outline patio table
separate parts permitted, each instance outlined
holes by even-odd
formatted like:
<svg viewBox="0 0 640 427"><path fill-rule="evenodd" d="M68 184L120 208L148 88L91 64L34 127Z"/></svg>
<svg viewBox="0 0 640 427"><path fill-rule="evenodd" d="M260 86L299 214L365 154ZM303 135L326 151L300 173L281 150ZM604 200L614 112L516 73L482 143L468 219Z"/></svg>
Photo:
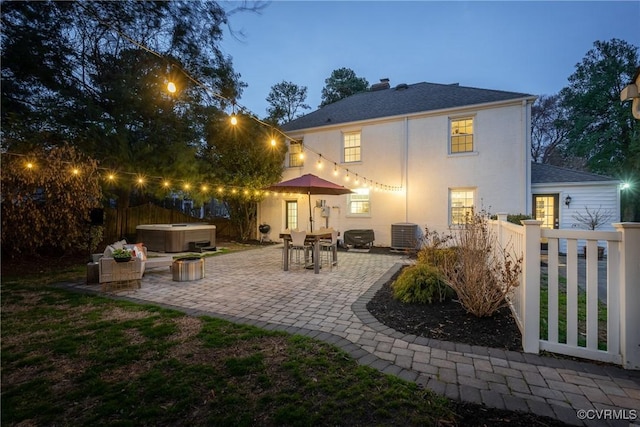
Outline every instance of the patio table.
<svg viewBox="0 0 640 427"><path fill-rule="evenodd" d="M313 253L314 273L319 275L320 265L320 239L331 239L332 235L330 231L318 231L314 232L308 232L304 241L313 244ZM289 248L291 240L291 236L289 232L283 232L278 236L284 240L284 271L289 271ZM337 264L337 244L333 248L333 263Z"/></svg>

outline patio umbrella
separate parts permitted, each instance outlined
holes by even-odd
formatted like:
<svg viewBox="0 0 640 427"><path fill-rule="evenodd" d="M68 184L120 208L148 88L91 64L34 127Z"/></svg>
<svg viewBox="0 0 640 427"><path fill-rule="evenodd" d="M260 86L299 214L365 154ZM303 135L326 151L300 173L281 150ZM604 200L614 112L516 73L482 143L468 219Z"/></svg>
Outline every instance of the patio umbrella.
<svg viewBox="0 0 640 427"><path fill-rule="evenodd" d="M311 195L337 195L353 193L350 189L349 189L311 174L305 174L305 175L275 184L265 189L267 190L277 192L306 193L308 194L309 202L309 210L311 229L313 232L313 218L311 204Z"/></svg>

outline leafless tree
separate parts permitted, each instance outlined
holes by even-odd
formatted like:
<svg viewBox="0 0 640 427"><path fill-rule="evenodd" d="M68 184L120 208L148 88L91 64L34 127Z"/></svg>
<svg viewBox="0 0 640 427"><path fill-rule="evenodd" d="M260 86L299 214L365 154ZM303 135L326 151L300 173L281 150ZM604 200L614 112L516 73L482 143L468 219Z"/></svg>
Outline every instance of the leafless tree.
<svg viewBox="0 0 640 427"><path fill-rule="evenodd" d="M547 164L552 163L552 158L557 158L566 139L568 132L566 125L566 112L561 104L559 95L542 95L536 101L532 107L532 138L531 153L533 161Z"/></svg>
<svg viewBox="0 0 640 427"><path fill-rule="evenodd" d="M579 223L579 225L583 228L591 230L595 230L602 225L607 223L611 221L613 217L613 212L608 209L603 210L601 206L595 210L591 210L585 205L585 213L579 212L571 216Z"/></svg>

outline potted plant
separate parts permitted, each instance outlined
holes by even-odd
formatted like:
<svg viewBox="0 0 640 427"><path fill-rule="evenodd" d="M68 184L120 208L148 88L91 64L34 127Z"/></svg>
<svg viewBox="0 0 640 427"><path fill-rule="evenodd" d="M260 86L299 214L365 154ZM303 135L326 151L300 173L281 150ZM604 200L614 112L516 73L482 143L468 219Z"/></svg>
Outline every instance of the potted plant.
<svg viewBox="0 0 640 427"><path fill-rule="evenodd" d="M126 249L115 249L112 254L113 257L116 262L127 262L131 260L132 256L130 251Z"/></svg>

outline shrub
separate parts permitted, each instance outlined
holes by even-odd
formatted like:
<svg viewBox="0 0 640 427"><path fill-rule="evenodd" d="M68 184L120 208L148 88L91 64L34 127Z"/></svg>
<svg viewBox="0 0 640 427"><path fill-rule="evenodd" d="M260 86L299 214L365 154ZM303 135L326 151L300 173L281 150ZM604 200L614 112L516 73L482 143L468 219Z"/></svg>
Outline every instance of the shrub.
<svg viewBox="0 0 640 427"><path fill-rule="evenodd" d="M474 213L467 216L467 222L454 231L453 238L454 244L457 248L455 262L445 258L446 262L441 267L445 277L445 281L454 289L463 307L469 312L479 317L492 316L496 311L507 303L506 297L519 283L522 259L514 256L505 248L499 247L496 236L489 228L487 215Z"/></svg>
<svg viewBox="0 0 640 427"><path fill-rule="evenodd" d="M446 283L439 269L431 265L421 263L405 268L392 285L393 293L394 298L407 303L417 303L430 304L434 302L442 302L456 295L453 291Z"/></svg>
<svg viewBox="0 0 640 427"><path fill-rule="evenodd" d="M451 247L447 248L436 248L428 246L421 249L418 253L417 259L419 264L425 264L439 268L447 264L454 263L457 255L456 248Z"/></svg>
<svg viewBox="0 0 640 427"><path fill-rule="evenodd" d="M2 193L1 214L1 238L3 255L14 257L22 254L47 253L58 253L72 251L87 251L95 236L89 236L90 210L101 205L102 192L100 186L100 174L97 162L83 155L71 146L66 145L58 147L40 147L22 156L3 156L3 168L1 176ZM31 167L26 167L28 159L32 159Z"/></svg>

